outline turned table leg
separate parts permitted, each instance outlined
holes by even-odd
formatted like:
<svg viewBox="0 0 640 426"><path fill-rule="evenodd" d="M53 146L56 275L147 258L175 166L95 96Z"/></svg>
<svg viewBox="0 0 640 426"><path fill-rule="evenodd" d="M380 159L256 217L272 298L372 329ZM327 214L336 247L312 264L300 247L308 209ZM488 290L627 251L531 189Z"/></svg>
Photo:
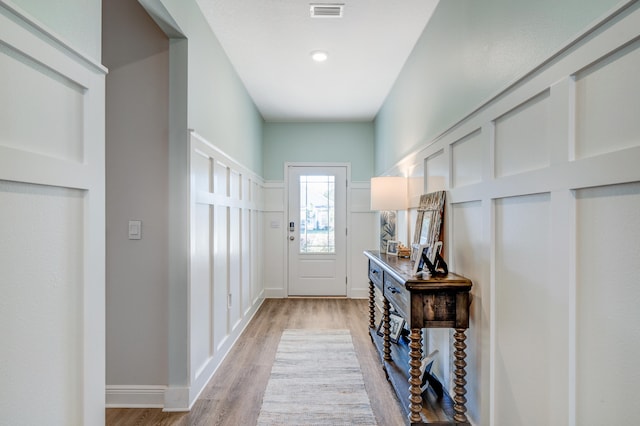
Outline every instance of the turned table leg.
<svg viewBox="0 0 640 426"><path fill-rule="evenodd" d="M422 399L421 392L421 371L420 371L422 355L422 337L420 328L412 328L409 338L410 341L409 346L410 350L409 355L410 358L409 363L410 368L409 373L410 394L409 399L410 400L409 407L409 420L413 423L421 422Z"/></svg>
<svg viewBox="0 0 640 426"><path fill-rule="evenodd" d="M455 359L454 364L456 368L455 370L454 389L454 421L461 423L465 423L468 421L465 414L466 410L466 391L465 387L467 382L465 378L466 374L465 368L467 364L465 360L466 356L465 350L467 346L466 347L465 341L466 337L464 328L456 328L454 335L455 340L454 345L455 350L454 355Z"/></svg>
<svg viewBox="0 0 640 426"><path fill-rule="evenodd" d="M369 327L373 329L375 328L375 294L374 285L372 281L369 281Z"/></svg>
<svg viewBox="0 0 640 426"><path fill-rule="evenodd" d="M384 297L383 308L383 359L386 361L392 361L391 353L390 330L390 305L387 299Z"/></svg>

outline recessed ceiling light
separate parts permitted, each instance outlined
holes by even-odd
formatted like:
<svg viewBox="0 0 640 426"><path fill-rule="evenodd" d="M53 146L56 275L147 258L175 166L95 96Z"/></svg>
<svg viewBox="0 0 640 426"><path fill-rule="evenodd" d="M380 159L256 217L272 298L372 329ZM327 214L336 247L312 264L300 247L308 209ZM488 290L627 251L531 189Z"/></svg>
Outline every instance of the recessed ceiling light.
<svg viewBox="0 0 640 426"><path fill-rule="evenodd" d="M319 62L323 62L327 60L328 56L327 52L319 50L317 50L311 52L311 56L314 61Z"/></svg>

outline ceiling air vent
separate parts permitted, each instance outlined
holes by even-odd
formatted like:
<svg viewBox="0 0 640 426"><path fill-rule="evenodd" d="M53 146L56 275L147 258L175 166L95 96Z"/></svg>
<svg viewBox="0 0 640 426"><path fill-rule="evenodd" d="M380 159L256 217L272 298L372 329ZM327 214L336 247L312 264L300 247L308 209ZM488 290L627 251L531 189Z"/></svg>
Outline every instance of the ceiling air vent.
<svg viewBox="0 0 640 426"><path fill-rule="evenodd" d="M310 4L310 16L313 18L342 18L343 12L344 4Z"/></svg>

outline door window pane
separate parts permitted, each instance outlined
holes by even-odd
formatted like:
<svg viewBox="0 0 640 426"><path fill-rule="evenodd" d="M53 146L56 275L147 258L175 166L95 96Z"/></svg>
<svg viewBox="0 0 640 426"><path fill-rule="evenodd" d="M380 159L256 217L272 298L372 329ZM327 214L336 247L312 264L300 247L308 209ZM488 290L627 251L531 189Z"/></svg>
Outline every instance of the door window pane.
<svg viewBox="0 0 640 426"><path fill-rule="evenodd" d="M315 253L335 253L335 182L335 176L300 176L300 253L310 254Z"/></svg>

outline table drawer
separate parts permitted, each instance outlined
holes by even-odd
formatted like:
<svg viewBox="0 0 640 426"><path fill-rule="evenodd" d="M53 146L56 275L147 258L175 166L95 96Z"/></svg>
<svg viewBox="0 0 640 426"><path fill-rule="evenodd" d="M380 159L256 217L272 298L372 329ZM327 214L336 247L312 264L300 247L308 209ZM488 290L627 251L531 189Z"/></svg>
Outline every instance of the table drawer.
<svg viewBox="0 0 640 426"><path fill-rule="evenodd" d="M383 295L400 313L407 321L409 320L410 308L410 297L409 293L404 286L391 277L385 274L384 279L384 286Z"/></svg>
<svg viewBox="0 0 640 426"><path fill-rule="evenodd" d="M368 274L369 278L374 284L377 288L378 287L382 292L383 288L382 284L383 280L383 272L381 267L373 261L369 261L369 272Z"/></svg>
<svg viewBox="0 0 640 426"><path fill-rule="evenodd" d="M419 303L420 309L416 308L412 314L416 320L428 327L433 328L468 328L469 324L468 315L469 303L469 292L463 292L451 293L451 292L437 291L420 295Z"/></svg>

